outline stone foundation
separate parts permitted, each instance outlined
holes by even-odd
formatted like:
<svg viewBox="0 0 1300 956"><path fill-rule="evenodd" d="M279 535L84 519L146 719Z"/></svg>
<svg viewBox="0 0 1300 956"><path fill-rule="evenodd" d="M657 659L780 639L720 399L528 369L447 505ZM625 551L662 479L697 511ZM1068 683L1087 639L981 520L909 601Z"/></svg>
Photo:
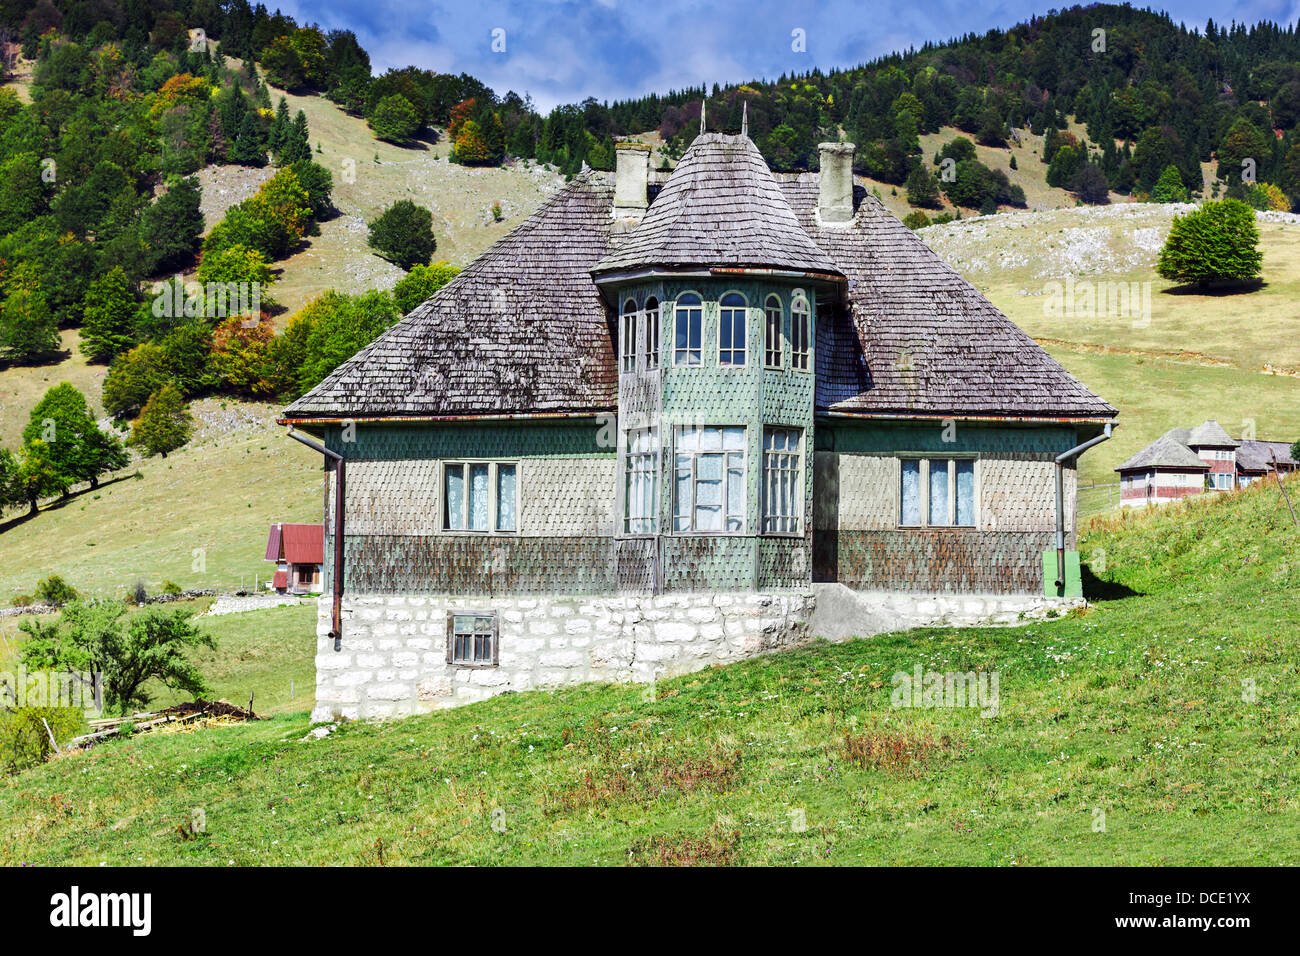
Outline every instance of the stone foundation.
<svg viewBox="0 0 1300 956"><path fill-rule="evenodd" d="M330 636L330 597L319 600L315 721L407 715L481 700L496 694L596 681L646 683L794 645L806 639L814 598L809 591L757 593L471 598L427 596L345 595L342 649L336 653ZM499 665L491 667L468 667L447 662L447 612L497 611Z"/></svg>

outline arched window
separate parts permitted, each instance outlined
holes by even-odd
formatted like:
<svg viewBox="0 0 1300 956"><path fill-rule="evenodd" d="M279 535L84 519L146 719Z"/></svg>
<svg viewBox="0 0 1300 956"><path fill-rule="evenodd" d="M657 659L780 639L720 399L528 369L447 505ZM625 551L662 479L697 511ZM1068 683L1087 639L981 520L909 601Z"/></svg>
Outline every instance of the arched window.
<svg viewBox="0 0 1300 956"><path fill-rule="evenodd" d="M809 305L806 297L801 291L796 293L792 303L791 340L791 352L792 368L799 370L809 370L810 364L811 344L810 340L811 326Z"/></svg>
<svg viewBox="0 0 1300 956"><path fill-rule="evenodd" d="M680 366L698 366L702 364L702 301L699 295L692 293L687 293L678 297L676 305L675 320L675 345L674 364Z"/></svg>
<svg viewBox="0 0 1300 956"><path fill-rule="evenodd" d="M621 372L625 373L634 372L636 367L636 304L634 300L629 299L624 302L620 323L619 345L620 349L620 364Z"/></svg>
<svg viewBox="0 0 1300 956"><path fill-rule="evenodd" d="M766 300L765 313L765 332L764 363L767 368L781 368L783 359L782 336L782 306L779 297L771 294Z"/></svg>
<svg viewBox="0 0 1300 956"><path fill-rule="evenodd" d="M719 366L737 367L746 365L747 326L746 321L746 299L738 293L729 293L722 298L721 303L719 329Z"/></svg>
<svg viewBox="0 0 1300 956"><path fill-rule="evenodd" d="M660 338L659 305L656 298L652 297L645 302L645 368L649 370L658 368L659 362Z"/></svg>

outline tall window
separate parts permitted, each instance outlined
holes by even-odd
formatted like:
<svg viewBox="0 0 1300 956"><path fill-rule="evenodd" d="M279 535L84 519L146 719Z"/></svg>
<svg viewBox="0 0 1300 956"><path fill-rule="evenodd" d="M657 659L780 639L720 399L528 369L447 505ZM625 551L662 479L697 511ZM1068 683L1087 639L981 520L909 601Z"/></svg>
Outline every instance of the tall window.
<svg viewBox="0 0 1300 956"><path fill-rule="evenodd" d="M776 295L767 297L765 309L765 317L764 362L765 366L771 368L782 368L782 309L780 300Z"/></svg>
<svg viewBox="0 0 1300 956"><path fill-rule="evenodd" d="M676 430L674 476L674 532L743 532L745 528L745 427L708 427L678 426Z"/></svg>
<svg viewBox="0 0 1300 956"><path fill-rule="evenodd" d="M645 307L645 368L649 370L658 368L659 362L660 338L659 305L656 298L652 297L647 300Z"/></svg>
<svg viewBox="0 0 1300 956"><path fill-rule="evenodd" d="M674 364L681 366L698 366L702 364L702 327L703 317L702 302L699 296L693 293L688 293L679 297L676 304L675 327L675 347Z"/></svg>
<svg viewBox="0 0 1300 956"><path fill-rule="evenodd" d="M904 526L944 526L973 527L975 523L975 463L973 459L950 458L918 458L901 460L900 524Z"/></svg>
<svg viewBox="0 0 1300 956"><path fill-rule="evenodd" d="M744 366L746 362L747 331L746 320L746 299L738 293L729 293L722 298L720 305L719 340L719 366Z"/></svg>
<svg viewBox="0 0 1300 956"><path fill-rule="evenodd" d="M792 367L801 370L808 370L810 365L810 318L809 305L805 296L801 293L795 296L792 305L791 336L791 347Z"/></svg>
<svg viewBox="0 0 1300 956"><path fill-rule="evenodd" d="M443 530L456 531L514 533L517 529L517 466L513 463L481 462L448 462L443 465Z"/></svg>
<svg viewBox="0 0 1300 956"><path fill-rule="evenodd" d="M651 534L655 532L658 491L658 433L650 428L628 432L625 461L624 512L624 531L628 534Z"/></svg>
<svg viewBox="0 0 1300 956"><path fill-rule="evenodd" d="M621 317L620 338L621 372L626 373L635 371L636 365L636 303L630 299L624 303Z"/></svg>
<svg viewBox="0 0 1300 956"><path fill-rule="evenodd" d="M499 665L499 644L496 611L460 613L448 612L447 625L447 662L463 666L476 667L490 667Z"/></svg>
<svg viewBox="0 0 1300 956"><path fill-rule="evenodd" d="M771 428L764 431L763 484L763 533L799 534L803 503L800 443L800 429Z"/></svg>

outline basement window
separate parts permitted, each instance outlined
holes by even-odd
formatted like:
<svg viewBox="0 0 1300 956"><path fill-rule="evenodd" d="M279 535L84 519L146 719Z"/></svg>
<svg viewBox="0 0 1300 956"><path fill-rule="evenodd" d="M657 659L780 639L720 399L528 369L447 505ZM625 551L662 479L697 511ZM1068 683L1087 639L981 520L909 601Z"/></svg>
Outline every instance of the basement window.
<svg viewBox="0 0 1300 956"><path fill-rule="evenodd" d="M517 464L512 462L446 462L443 466L443 531L455 532L496 533L515 533L517 529L518 497Z"/></svg>
<svg viewBox="0 0 1300 956"><path fill-rule="evenodd" d="M494 667L499 665L499 640L497 615L495 611L447 612L447 663L465 667Z"/></svg>
<svg viewBox="0 0 1300 956"><path fill-rule="evenodd" d="M975 461L971 458L905 458L900 461L900 503L899 524L904 527L975 527Z"/></svg>

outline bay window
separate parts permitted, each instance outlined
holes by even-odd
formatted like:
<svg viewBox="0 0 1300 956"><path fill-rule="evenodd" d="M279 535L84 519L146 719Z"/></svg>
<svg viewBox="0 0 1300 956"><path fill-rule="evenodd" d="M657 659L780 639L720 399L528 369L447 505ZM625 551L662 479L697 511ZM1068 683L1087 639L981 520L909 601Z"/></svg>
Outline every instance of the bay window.
<svg viewBox="0 0 1300 956"><path fill-rule="evenodd" d="M745 450L745 428L741 426L678 426L675 431L674 454L674 493L673 530L677 532L724 532L739 533L745 531L746 493Z"/></svg>
<svg viewBox="0 0 1300 956"><path fill-rule="evenodd" d="M658 433L650 428L628 432L625 457L624 502L624 532L628 534L654 534L656 529L658 486Z"/></svg>
<svg viewBox="0 0 1300 956"><path fill-rule="evenodd" d="M799 534L803 506L802 478L803 474L800 446L801 434L799 429L783 428L769 428L764 431L763 471L763 532L773 534Z"/></svg>

